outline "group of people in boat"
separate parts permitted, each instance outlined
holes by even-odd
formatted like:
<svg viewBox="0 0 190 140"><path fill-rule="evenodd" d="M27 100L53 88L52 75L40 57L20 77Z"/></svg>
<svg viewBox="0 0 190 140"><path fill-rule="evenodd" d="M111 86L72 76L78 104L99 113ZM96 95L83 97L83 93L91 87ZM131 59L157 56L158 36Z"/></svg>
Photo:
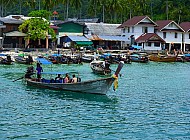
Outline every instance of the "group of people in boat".
<svg viewBox="0 0 190 140"><path fill-rule="evenodd" d="M58 74L56 78L55 76L55 79L47 80L43 78L42 77L43 68L41 67L40 63L37 63L36 71L37 75L37 77L36 81L40 82L44 82L57 83L74 83L81 82L81 79L74 74L73 74L71 79L68 73L67 74L66 72L65 77L61 77L61 74ZM31 77L34 73L34 67L32 66L30 67L29 68L28 66L27 71L25 75L25 78L31 78Z"/></svg>
<svg viewBox="0 0 190 140"><path fill-rule="evenodd" d="M63 83L75 83L80 82L80 79L75 76L75 74L72 75L72 77L71 79L68 73L66 73L64 78L60 76L62 75L60 74L59 73L55 79L55 83L57 81L61 81ZM52 80L54 80L53 78Z"/></svg>

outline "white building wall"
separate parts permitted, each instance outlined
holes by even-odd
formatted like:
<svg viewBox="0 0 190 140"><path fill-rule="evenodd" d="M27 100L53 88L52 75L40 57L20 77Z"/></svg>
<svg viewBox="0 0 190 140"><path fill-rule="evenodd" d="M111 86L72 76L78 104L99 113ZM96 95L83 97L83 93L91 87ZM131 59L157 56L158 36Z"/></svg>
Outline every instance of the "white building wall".
<svg viewBox="0 0 190 140"><path fill-rule="evenodd" d="M135 39L136 39L143 34L143 27L144 27L146 26L139 25L132 27L128 27L130 28L130 32L128 32L128 28L127 27L124 29L125 31L124 33L122 28L122 35L120 36L124 36L128 39L126 40L130 42L131 39L130 38L131 35L134 35ZM146 33L154 33L154 27L150 26L152 27L146 27L148 28L148 32Z"/></svg>
<svg viewBox="0 0 190 140"><path fill-rule="evenodd" d="M190 40L189 35L190 33L184 33L184 43L186 44L190 44Z"/></svg>
<svg viewBox="0 0 190 140"><path fill-rule="evenodd" d="M150 47L149 45L148 47L148 43L145 43L144 48L144 50L161 50L161 43L160 46L155 46L154 43L151 43Z"/></svg>
<svg viewBox="0 0 190 140"><path fill-rule="evenodd" d="M177 38L175 38L175 32L166 32L166 38L164 38L163 33L164 32L157 32L157 33L160 37L166 41L166 43L180 43L181 45L182 41L182 34L184 33L177 32Z"/></svg>

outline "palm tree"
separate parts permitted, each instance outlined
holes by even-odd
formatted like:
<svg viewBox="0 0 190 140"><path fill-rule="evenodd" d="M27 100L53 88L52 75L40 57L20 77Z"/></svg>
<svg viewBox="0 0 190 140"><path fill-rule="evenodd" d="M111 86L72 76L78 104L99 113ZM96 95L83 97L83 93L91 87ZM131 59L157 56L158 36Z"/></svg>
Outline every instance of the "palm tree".
<svg viewBox="0 0 190 140"><path fill-rule="evenodd" d="M97 17L97 11L99 6L101 6L101 0L91 0L89 1L89 5L90 5L88 9L91 15L94 15L92 16ZM106 0L105 1L106 3Z"/></svg>
<svg viewBox="0 0 190 140"><path fill-rule="evenodd" d="M0 3L0 7L1 17L5 16L6 15L5 11L6 13L7 8L9 8L12 4L16 2L18 0L1 0Z"/></svg>
<svg viewBox="0 0 190 140"><path fill-rule="evenodd" d="M111 22L115 21L113 22L117 22L117 15L121 12L123 8L122 9L121 1L119 0L108 0L107 5L107 10L110 15L111 21Z"/></svg>

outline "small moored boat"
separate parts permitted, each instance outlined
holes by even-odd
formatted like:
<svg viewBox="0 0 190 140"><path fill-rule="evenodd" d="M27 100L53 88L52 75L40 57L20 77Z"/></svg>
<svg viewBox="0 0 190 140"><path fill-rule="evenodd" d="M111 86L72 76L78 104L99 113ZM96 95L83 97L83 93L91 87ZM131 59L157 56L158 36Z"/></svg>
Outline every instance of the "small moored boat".
<svg viewBox="0 0 190 140"><path fill-rule="evenodd" d="M32 64L34 62L32 56L28 55L28 57L27 58L23 56L16 56L14 57L15 61L16 62L22 64Z"/></svg>
<svg viewBox="0 0 190 140"><path fill-rule="evenodd" d="M13 61L12 60L10 55L4 54L0 54L0 64L9 65L11 65Z"/></svg>
<svg viewBox="0 0 190 140"><path fill-rule="evenodd" d="M146 63L150 61L149 60L146 53L134 53L130 55L131 61L134 62Z"/></svg>
<svg viewBox="0 0 190 140"><path fill-rule="evenodd" d="M97 60L93 60L90 64L90 67L95 74L97 74L106 75L111 74L111 69L109 68L110 64L106 61Z"/></svg>
<svg viewBox="0 0 190 140"><path fill-rule="evenodd" d="M176 62L177 56L170 56L157 54L153 54L149 56L149 60L151 61L160 62Z"/></svg>

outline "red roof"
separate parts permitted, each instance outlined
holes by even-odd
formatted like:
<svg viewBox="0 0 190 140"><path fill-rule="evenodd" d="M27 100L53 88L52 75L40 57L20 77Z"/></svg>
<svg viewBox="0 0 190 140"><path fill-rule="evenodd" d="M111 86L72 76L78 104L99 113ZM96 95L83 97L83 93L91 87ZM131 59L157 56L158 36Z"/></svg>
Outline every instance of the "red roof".
<svg viewBox="0 0 190 140"><path fill-rule="evenodd" d="M55 29L59 29L59 27L52 25L50 25L50 28Z"/></svg>
<svg viewBox="0 0 190 140"><path fill-rule="evenodd" d="M58 13L59 12L55 11L54 10L53 15L57 15Z"/></svg>
<svg viewBox="0 0 190 140"><path fill-rule="evenodd" d="M134 41L139 42L151 42L149 41L155 42L159 42L157 41L161 42L165 42L161 37L154 33L145 33L147 34L143 34Z"/></svg>
<svg viewBox="0 0 190 140"><path fill-rule="evenodd" d="M182 22L180 25L183 29L185 32L189 32L190 30L190 22Z"/></svg>
<svg viewBox="0 0 190 140"><path fill-rule="evenodd" d="M159 26L155 28L158 29L160 31L166 30L167 32L167 30L168 29L163 29L170 24L174 23L179 29L177 30L178 29L171 30L173 29L168 30L169 31L174 31L174 32L178 31L179 33L179 31L183 32L183 30L178 24L171 20L159 20L161 21L156 21L156 22L158 25Z"/></svg>
<svg viewBox="0 0 190 140"><path fill-rule="evenodd" d="M157 25L147 16L136 16L128 20L119 26L118 28L120 28L132 26L139 24L143 19L147 18L152 21L152 25L156 26L154 25ZM148 24L150 25L150 23L145 23Z"/></svg>
<svg viewBox="0 0 190 140"><path fill-rule="evenodd" d="M170 20L159 20L161 21L156 21L157 25L158 23L158 27L155 28L158 29L160 31L165 27L174 21Z"/></svg>

